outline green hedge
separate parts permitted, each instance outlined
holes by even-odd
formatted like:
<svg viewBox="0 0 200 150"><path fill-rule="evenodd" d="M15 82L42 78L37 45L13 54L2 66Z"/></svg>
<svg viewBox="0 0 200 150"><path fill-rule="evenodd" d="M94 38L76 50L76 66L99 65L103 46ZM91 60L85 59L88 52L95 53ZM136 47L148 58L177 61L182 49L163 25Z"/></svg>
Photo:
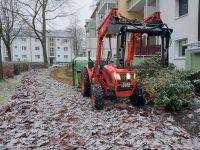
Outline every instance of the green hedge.
<svg viewBox="0 0 200 150"><path fill-rule="evenodd" d="M195 95L194 91L194 87L191 81L187 80L187 77L189 73L184 71L172 70L168 68L166 69L160 70L158 74L153 77L146 78L142 80L142 82L144 86L145 95L147 99L150 99L154 101L156 105L174 110L179 110L182 108L191 106L192 103Z"/></svg>
<svg viewBox="0 0 200 150"><path fill-rule="evenodd" d="M199 78L193 75L189 72L184 71L175 69L174 65L171 65L167 68L161 68L159 64L160 64L160 58L158 57L154 57L152 58L147 60L139 66L137 70L138 80L143 83L144 90L145 94L145 98L152 102L154 102L156 106L162 107L166 107L164 108L175 110L179 110L183 108L191 106L193 102L195 95L195 85L197 86L199 82L195 79Z"/></svg>
<svg viewBox="0 0 200 150"><path fill-rule="evenodd" d="M192 81L190 82L194 85L196 94L199 95L200 95L200 72L194 72L196 73L192 73L187 76L186 79Z"/></svg>
<svg viewBox="0 0 200 150"><path fill-rule="evenodd" d="M47 69L49 67L43 63L31 63L30 66L31 69L43 69L41 68Z"/></svg>

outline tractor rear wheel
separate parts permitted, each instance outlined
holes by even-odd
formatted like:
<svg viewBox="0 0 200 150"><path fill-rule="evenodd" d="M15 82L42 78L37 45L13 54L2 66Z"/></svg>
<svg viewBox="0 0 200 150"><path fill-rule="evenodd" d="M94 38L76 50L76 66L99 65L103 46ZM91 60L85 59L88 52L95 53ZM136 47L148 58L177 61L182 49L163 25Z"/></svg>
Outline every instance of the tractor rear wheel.
<svg viewBox="0 0 200 150"><path fill-rule="evenodd" d="M93 108L96 108L98 110L102 110L104 107L104 96L105 98L104 92L100 84L99 83L95 83L92 87L91 92L91 101Z"/></svg>
<svg viewBox="0 0 200 150"><path fill-rule="evenodd" d="M137 106L141 106L145 105L146 101L143 96L143 89L142 84L138 83L137 84L135 90L132 96L130 96L130 101L132 105Z"/></svg>
<svg viewBox="0 0 200 150"><path fill-rule="evenodd" d="M90 82L88 73L87 68L83 68L81 72L81 87L82 95L85 97L89 97L91 94L91 83Z"/></svg>

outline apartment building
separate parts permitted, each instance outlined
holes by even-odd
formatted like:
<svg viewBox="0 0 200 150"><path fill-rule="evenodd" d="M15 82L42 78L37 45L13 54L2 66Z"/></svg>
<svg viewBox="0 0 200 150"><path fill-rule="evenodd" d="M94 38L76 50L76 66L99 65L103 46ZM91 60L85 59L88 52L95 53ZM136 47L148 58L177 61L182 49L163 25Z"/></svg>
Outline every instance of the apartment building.
<svg viewBox="0 0 200 150"><path fill-rule="evenodd" d="M199 56L200 52L191 50L192 49L193 46L189 43L194 43L194 45L196 45L195 43L198 43L198 35L199 37L198 32L200 28L198 30L199 18L199 0L172 0L164 1L160 0L159 3L159 8L161 12L161 16L164 22L165 22L169 25L168 26L174 29L174 31L172 35L172 42L171 46L169 50L169 58L170 62L174 63L179 69L184 69L193 70L192 65L188 63L192 58L190 57L195 57ZM200 66L200 61L200 57L198 57L199 59L195 61L195 65L196 65ZM190 44L189 48L190 50L187 50L187 46L184 44Z"/></svg>
<svg viewBox="0 0 200 150"><path fill-rule="evenodd" d="M109 13L110 12L112 7L118 7L120 14L128 18L132 19L134 18L139 19L143 19L143 13L139 13L129 12L128 9L128 5L126 1L122 0L99 0L93 13L92 14L90 19L86 21L86 26L85 24L86 32L86 36L87 52L90 51L91 51L91 56L95 56L96 55L97 45L97 30L98 28ZM102 48L102 55L104 58L106 57L109 50L110 50L109 41L108 39L104 39L104 42ZM115 54L117 44L116 42L116 38L112 38L111 42L113 53Z"/></svg>
<svg viewBox="0 0 200 150"><path fill-rule="evenodd" d="M198 49L200 49L199 46L200 45L198 41L200 38L198 40L198 32L200 28L198 30L199 14L199 0L127 0L128 6L128 11L131 12L139 12L144 14L144 18L148 17L149 16L155 11L160 11L163 22L167 23L169 27L173 29L174 31L172 35L172 40L171 45L169 49L169 62L172 63L179 69L197 70L198 66L200 66L200 53ZM158 44L159 42L160 41L155 42Z"/></svg>
<svg viewBox="0 0 200 150"><path fill-rule="evenodd" d="M95 8L92 14L90 19L86 21L86 26L85 24L86 32L86 53L88 53L88 51L91 51L91 56L95 57L96 56L97 44L97 35L98 37L97 30L99 26L100 26L102 22L109 13L112 7L116 7L117 5L117 0L99 0L97 3ZM102 48L102 57L105 58L107 57L107 54L110 49L109 42L109 40L108 39L104 39L104 42ZM111 43L113 51L113 54L116 47L116 39L114 38L112 38Z"/></svg>
<svg viewBox="0 0 200 150"><path fill-rule="evenodd" d="M39 40L35 35L33 32L28 31L26 32L20 33L14 40L11 46L11 50L12 58L13 61L27 61L36 63L40 63L43 62L43 52L41 44ZM65 31L58 30L56 31L48 31L47 34L47 54L49 63L52 64L57 62L62 63L68 63L72 61L73 57L73 53L71 45L71 40L69 32ZM6 60L8 56L7 55L6 48L4 44L2 44L2 51L3 61L5 61Z"/></svg>

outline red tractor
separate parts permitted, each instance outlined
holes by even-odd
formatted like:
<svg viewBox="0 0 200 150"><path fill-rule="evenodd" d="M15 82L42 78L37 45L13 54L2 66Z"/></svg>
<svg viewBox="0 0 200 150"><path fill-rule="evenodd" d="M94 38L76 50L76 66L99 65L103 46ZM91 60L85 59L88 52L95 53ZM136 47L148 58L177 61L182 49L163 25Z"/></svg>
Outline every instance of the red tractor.
<svg viewBox="0 0 200 150"><path fill-rule="evenodd" d="M98 48L96 54L96 60L94 63L90 58L90 52L88 55L89 58L88 65L83 68L81 74L81 87L82 95L86 97L91 96L91 100L92 106L98 110L104 109L104 101L106 96L111 95L118 97L129 97L132 104L138 106L145 105L146 101L142 96L141 84L137 83L136 76L136 72L133 68L132 62L134 57L136 46L136 42L137 38L145 34L149 36L161 36L161 66L166 67L168 64L168 53L170 37L173 30L168 28L168 26L161 21L159 12L155 12L152 16L148 18L143 21L133 20L128 19L119 15L117 8L113 8L109 14L98 29ZM105 37L109 38L109 42L113 36L117 38L117 46L116 55L117 59L115 64L111 63L112 54L112 50L108 51L108 55L106 60L102 60L102 48L103 40ZM130 36L129 46L127 48L127 37Z"/></svg>

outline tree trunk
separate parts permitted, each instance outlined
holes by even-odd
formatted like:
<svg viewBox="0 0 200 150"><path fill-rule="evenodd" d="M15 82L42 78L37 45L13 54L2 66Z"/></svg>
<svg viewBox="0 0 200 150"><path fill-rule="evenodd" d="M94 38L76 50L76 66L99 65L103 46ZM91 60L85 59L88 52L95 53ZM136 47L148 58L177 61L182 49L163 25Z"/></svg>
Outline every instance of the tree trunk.
<svg viewBox="0 0 200 150"><path fill-rule="evenodd" d="M199 8L198 13L198 41L200 41L200 2L199 0L199 5L198 10Z"/></svg>
<svg viewBox="0 0 200 150"><path fill-rule="evenodd" d="M6 43L6 49L8 53L8 60L6 61L12 61L11 50L11 49L10 45L7 45Z"/></svg>
<svg viewBox="0 0 200 150"><path fill-rule="evenodd" d="M3 66L2 59L1 46L0 47L0 78L2 81L3 77Z"/></svg>
<svg viewBox="0 0 200 150"><path fill-rule="evenodd" d="M43 18L42 27L42 40L43 54L44 64L47 65L48 65L47 51L46 42L46 16L45 12L46 14L45 9L43 9L42 20Z"/></svg>

